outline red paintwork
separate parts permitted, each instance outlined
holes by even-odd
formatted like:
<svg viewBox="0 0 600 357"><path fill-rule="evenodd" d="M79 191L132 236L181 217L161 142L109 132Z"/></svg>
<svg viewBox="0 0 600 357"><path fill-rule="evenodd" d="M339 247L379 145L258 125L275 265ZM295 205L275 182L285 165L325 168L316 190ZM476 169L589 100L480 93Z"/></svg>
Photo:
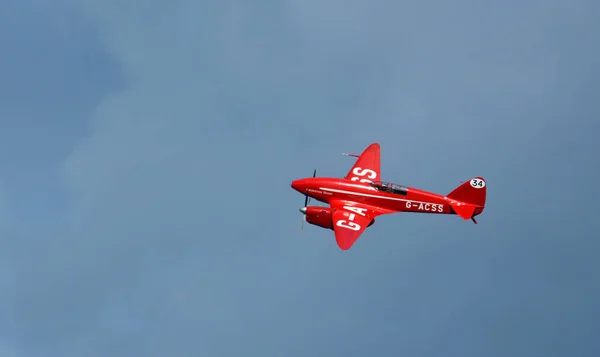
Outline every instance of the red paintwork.
<svg viewBox="0 0 600 357"><path fill-rule="evenodd" d="M334 230L333 224L332 215L333 209L328 207L314 206L308 206L306 214L306 221L311 224L319 226L323 228ZM367 227L372 225L376 221L373 219Z"/></svg>
<svg viewBox="0 0 600 357"><path fill-rule="evenodd" d="M330 207L309 206L305 208L306 221L314 225L334 230L338 246L345 251L350 248L366 228L373 225L375 216L400 212L410 212L440 214L455 214L466 220L471 219L476 223L474 217L482 213L485 207L486 193L486 184L484 178L476 177L462 184L446 196L410 187L389 184L400 189L401 193L384 192L373 185L380 184L380 145L374 142L360 155L351 155L359 158L345 178L312 177L295 180L291 185L295 190L316 200L330 205Z"/></svg>

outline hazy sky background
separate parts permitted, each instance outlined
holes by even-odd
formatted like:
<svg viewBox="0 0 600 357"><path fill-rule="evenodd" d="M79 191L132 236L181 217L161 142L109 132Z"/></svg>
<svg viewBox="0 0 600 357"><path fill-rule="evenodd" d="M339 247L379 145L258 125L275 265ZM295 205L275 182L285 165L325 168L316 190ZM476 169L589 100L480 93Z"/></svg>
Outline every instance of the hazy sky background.
<svg viewBox="0 0 600 357"><path fill-rule="evenodd" d="M599 2L590 0L482 1L385 1L331 0L235 1L9 0L0 2L0 357L275 356L462 356L534 356L597 357L600 353L599 213L600 147ZM488 204L477 225L456 217L407 214L384 216L365 232L349 252L338 250L332 232L310 225L300 234L302 196L289 187L291 180L310 175L315 167L319 176L343 176L354 162L340 152L359 153L373 141L382 144L382 179L446 194L470 177L483 175L488 183Z"/></svg>

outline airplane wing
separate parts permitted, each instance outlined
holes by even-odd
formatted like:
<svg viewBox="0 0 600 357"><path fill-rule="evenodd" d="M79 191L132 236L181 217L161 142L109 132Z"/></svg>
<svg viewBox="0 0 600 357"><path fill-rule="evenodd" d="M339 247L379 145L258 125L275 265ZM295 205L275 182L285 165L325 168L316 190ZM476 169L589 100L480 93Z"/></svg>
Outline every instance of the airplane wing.
<svg viewBox="0 0 600 357"><path fill-rule="evenodd" d="M353 181L366 182L380 181L380 145L377 143L373 143L364 150L348 173L345 178ZM355 154L350 156L356 156Z"/></svg>
<svg viewBox="0 0 600 357"><path fill-rule="evenodd" d="M367 205L360 203L344 201L333 201L330 203L332 210L332 220L334 223L334 232L337 244L341 250L346 250L350 249L363 232L371 223L376 216L392 212L387 212L372 206Z"/></svg>

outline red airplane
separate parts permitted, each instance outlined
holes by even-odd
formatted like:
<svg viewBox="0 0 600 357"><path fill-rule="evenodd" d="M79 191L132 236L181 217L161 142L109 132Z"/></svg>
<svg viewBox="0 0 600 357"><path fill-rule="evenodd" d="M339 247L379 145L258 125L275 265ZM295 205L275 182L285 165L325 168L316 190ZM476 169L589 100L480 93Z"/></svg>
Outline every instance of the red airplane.
<svg viewBox="0 0 600 357"><path fill-rule="evenodd" d="M361 155L343 154L359 158L344 179L336 178L316 177L316 169L312 177L292 181L291 187L305 196L304 207L300 208L305 220L311 224L333 230L339 249L349 250L366 228L374 224L376 216L401 212L409 212L443 214L455 214L466 220L470 219L476 224L475 217L484 211L486 199L486 181L481 177L476 177L462 184L446 195L442 195L379 180L380 176L380 147L378 143L372 143ZM315 206L308 206L309 198L313 198L327 204L331 207Z"/></svg>

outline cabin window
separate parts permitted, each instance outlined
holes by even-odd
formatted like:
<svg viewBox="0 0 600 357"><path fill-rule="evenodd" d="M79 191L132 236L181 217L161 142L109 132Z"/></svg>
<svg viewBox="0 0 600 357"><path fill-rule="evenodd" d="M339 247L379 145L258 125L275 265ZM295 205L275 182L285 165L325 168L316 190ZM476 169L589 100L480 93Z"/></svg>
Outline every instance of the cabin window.
<svg viewBox="0 0 600 357"><path fill-rule="evenodd" d="M406 195L408 190L405 187L398 185L390 183L382 182L377 182L372 184L373 187L380 191L385 192L389 192L395 194Z"/></svg>

